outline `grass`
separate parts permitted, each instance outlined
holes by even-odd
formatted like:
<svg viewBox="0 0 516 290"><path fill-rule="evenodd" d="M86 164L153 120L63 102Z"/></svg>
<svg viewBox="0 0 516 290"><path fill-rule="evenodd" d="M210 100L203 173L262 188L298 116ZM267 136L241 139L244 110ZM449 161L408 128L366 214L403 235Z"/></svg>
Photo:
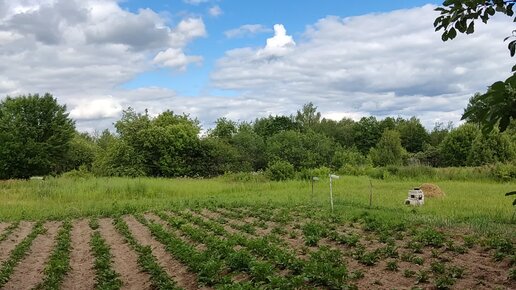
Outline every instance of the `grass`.
<svg viewBox="0 0 516 290"><path fill-rule="evenodd" d="M24 181L20 180L0 182L0 221L58 219L88 216L103 216L163 209L173 207L193 207L201 205L229 205L272 204L285 207L294 207L300 205L308 205L329 208L329 194L328 182L324 181L316 183L313 197L309 181L262 182L250 181L233 181L221 177L213 179L97 178L78 179L68 178L53 178L43 181ZM344 176L340 179L334 181L334 195L336 212L349 217L367 211L379 218L394 221L404 218L418 222L444 226L464 223L481 230L493 230L514 233L514 223L510 220L514 210L509 199L503 193L516 189L516 182L502 183L486 181L446 181L436 182L447 195L443 199L427 199L424 206L418 208L406 207L403 203L409 189L419 185L427 180L373 180L373 207L369 210L369 179L365 177Z"/></svg>

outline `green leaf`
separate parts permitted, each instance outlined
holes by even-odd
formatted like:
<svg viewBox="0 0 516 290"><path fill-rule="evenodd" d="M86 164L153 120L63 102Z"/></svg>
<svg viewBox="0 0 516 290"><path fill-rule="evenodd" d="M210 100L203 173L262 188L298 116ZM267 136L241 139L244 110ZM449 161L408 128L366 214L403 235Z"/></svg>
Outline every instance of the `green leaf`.
<svg viewBox="0 0 516 290"><path fill-rule="evenodd" d="M466 33L468 34L472 34L474 31L474 21L471 21L469 25L468 26Z"/></svg>
<svg viewBox="0 0 516 290"><path fill-rule="evenodd" d="M455 29L453 28L451 28L448 32L448 38L450 39L454 39L457 35L457 33Z"/></svg>
<svg viewBox="0 0 516 290"><path fill-rule="evenodd" d="M486 9L486 13L490 15L491 16L493 16L494 15L496 11L495 10L492 6L490 6Z"/></svg>
<svg viewBox="0 0 516 290"><path fill-rule="evenodd" d="M505 91L505 83L501 81L497 81L499 82L496 82L490 86L490 89L494 91Z"/></svg>

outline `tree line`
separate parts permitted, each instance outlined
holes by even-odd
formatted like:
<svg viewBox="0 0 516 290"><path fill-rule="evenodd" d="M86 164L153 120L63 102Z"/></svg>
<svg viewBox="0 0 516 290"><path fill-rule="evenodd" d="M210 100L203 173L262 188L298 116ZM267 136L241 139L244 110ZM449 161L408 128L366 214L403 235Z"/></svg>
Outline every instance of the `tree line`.
<svg viewBox="0 0 516 290"><path fill-rule="evenodd" d="M416 116L408 119L389 117L380 120L373 116L364 117L357 121L347 118L338 121L322 118L315 105L311 103L306 104L291 116L272 116L257 118L252 122L238 122L222 117L217 120L213 128L201 134L200 122L186 114L178 114L168 110L152 118L146 111L138 112L131 108L123 111L121 119L115 122L115 132L106 131L90 134L76 131L74 121L69 118L65 105L60 105L51 94L6 97L0 104L0 179L25 178L36 175L59 174L70 171L88 172L98 176L209 177L231 172L249 172L266 171L289 175L293 172L323 167L338 171L356 167L376 167L420 164L435 167L477 166L489 164L516 162L516 122L512 121L505 132L501 133L496 129L484 133L475 121L471 120L455 128L450 124L437 123L432 130L427 131Z"/></svg>

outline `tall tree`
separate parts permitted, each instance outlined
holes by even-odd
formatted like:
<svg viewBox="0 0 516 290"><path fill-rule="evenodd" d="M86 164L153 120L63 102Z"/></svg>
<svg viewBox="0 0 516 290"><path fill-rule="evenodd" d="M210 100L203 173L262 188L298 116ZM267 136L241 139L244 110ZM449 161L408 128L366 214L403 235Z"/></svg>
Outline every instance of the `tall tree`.
<svg viewBox="0 0 516 290"><path fill-rule="evenodd" d="M308 130L313 129L316 125L320 123L321 115L321 113L317 111L317 106L316 106L311 102L308 103L303 105L303 108L300 110L298 110L296 115L295 120L300 126L304 131Z"/></svg>
<svg viewBox="0 0 516 290"><path fill-rule="evenodd" d="M475 21L481 19L483 23L487 23L491 17L498 13L504 14L510 17L514 16L514 7L516 0L445 0L442 6L435 8L441 13L435 20L434 24L436 31L443 30L442 37L442 41L452 40L460 33L473 34L475 29ZM489 132L497 125L501 132L505 131L512 119L516 119L516 65L512 67L513 75L504 81L498 81L491 85L486 93L475 96L470 100L470 104L464 113L462 119L473 119L481 124L485 133ZM509 40L508 48L511 56L516 56L516 35L513 30L513 34L507 37L505 41ZM516 23L516 16L514 19Z"/></svg>
<svg viewBox="0 0 516 290"><path fill-rule="evenodd" d="M369 154L372 161L375 166L400 165L402 165L404 156L406 152L405 151L401 144L401 140L399 132L394 130L386 130L382 135L378 143L375 147L371 149Z"/></svg>
<svg viewBox="0 0 516 290"><path fill-rule="evenodd" d="M0 102L0 178L25 178L35 175L44 175L61 171L69 148L70 142L74 135L75 129L74 122L69 118L65 105L59 105L57 101L52 95L47 93L43 97L37 94L33 95L21 96L15 98L9 97Z"/></svg>
<svg viewBox="0 0 516 290"><path fill-rule="evenodd" d="M453 130L448 134L440 145L441 159L442 157L441 163L442 162L444 166L466 166L467 164L468 157L471 151L474 140L480 135L480 131L475 125L469 124L465 124Z"/></svg>

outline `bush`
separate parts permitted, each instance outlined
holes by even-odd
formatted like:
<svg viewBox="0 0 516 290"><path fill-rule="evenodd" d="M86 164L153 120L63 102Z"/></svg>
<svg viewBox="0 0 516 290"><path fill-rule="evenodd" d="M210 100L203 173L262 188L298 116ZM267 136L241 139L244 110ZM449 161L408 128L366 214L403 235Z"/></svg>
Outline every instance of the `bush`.
<svg viewBox="0 0 516 290"><path fill-rule="evenodd" d="M70 171L63 173L62 176L64 178L76 178L74 179L81 178L89 178L93 177L93 174L91 172L87 170L85 166L80 166L79 169L74 169Z"/></svg>
<svg viewBox="0 0 516 290"><path fill-rule="evenodd" d="M516 164L506 164L498 163L493 169L493 174L496 179L503 181L509 181L513 179L516 179Z"/></svg>
<svg viewBox="0 0 516 290"><path fill-rule="evenodd" d="M298 171L297 178L300 179L307 180L311 180L312 177L316 177L323 178L328 177L331 171L330 168L324 167L325 166L317 168L309 169L304 169L299 172Z"/></svg>
<svg viewBox="0 0 516 290"><path fill-rule="evenodd" d="M229 173L225 173L223 176L224 179L229 181L238 182L264 182L268 180L264 173L260 171L256 172L249 172Z"/></svg>
<svg viewBox="0 0 516 290"><path fill-rule="evenodd" d="M294 168L292 164L286 161L283 161L279 160L281 161L270 162L267 169L266 170L266 175L270 180L277 181L292 179L294 177L295 173Z"/></svg>

